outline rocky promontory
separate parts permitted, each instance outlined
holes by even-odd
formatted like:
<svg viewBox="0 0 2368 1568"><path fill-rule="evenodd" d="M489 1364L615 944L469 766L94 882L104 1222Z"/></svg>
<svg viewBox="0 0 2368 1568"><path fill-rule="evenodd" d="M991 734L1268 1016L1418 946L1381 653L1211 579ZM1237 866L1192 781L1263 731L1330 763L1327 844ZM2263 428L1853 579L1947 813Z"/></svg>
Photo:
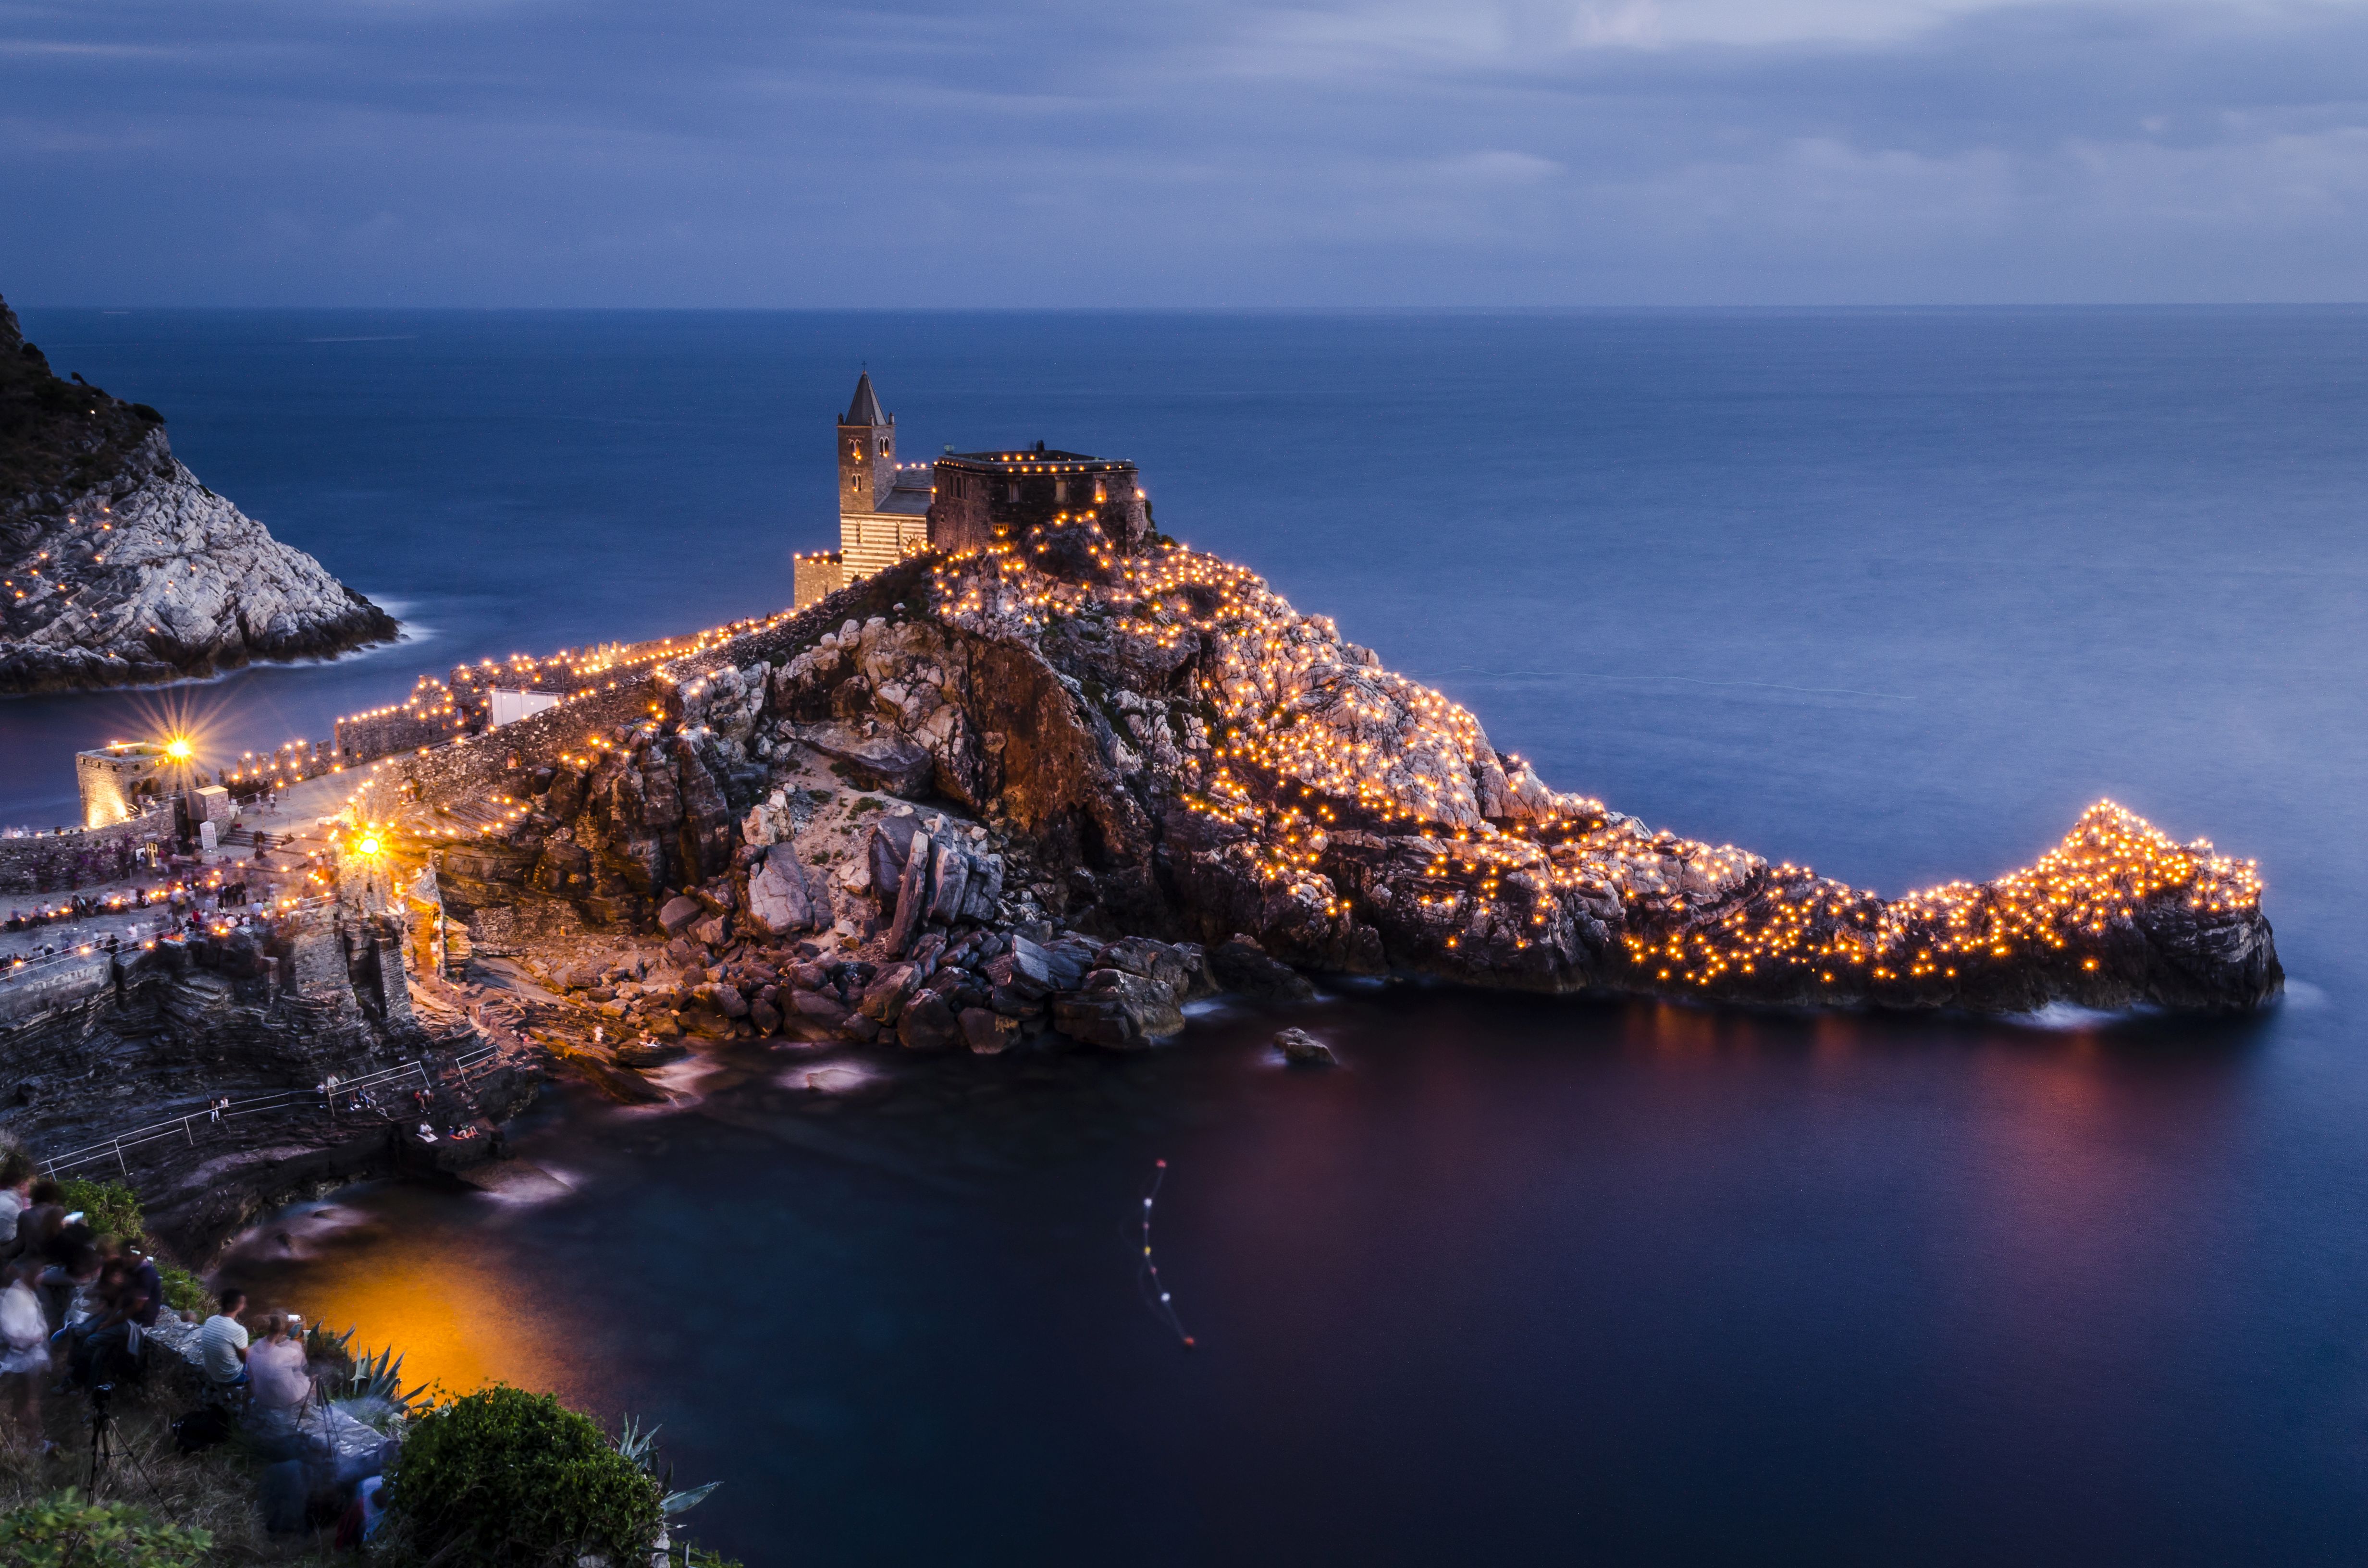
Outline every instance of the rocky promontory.
<svg viewBox="0 0 2368 1568"><path fill-rule="evenodd" d="M324 657L396 637L399 627L383 610L335 579L313 557L274 540L263 526L202 483L172 455L158 411L112 397L76 376L59 378L0 301L0 692L29 692L157 683L211 675L255 661Z"/></svg>
<svg viewBox="0 0 2368 1568"><path fill-rule="evenodd" d="M2275 998L2283 983L2254 866L2170 837L2112 801L2094 804L2030 868L1885 899L1794 864L1653 828L1588 796L1555 791L1521 758L1497 751L1474 716L1290 605L1244 567L1156 539L1111 540L1088 523L987 551L908 560L810 608L667 662L596 673L580 700L484 737L385 759L357 793L357 817L402 825L481 942L534 930L664 934L665 960L601 972L599 1006L629 1028L699 1023L728 1034L805 1033L996 1051L1045 1029L1089 1043L1133 1047L1183 1027L1175 1004L1207 986L1281 998L1307 993L1302 972L1407 977L1543 992L1651 994L1765 1005L2022 1011L2062 1001L2100 1008L2248 1009Z"/></svg>

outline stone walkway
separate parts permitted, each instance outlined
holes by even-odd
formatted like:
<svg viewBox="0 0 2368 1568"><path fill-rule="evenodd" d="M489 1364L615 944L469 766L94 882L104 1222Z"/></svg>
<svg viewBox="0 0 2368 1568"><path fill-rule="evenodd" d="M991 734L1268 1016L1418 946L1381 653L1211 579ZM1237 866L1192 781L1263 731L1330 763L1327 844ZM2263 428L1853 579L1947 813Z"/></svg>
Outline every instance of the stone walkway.
<svg viewBox="0 0 2368 1568"><path fill-rule="evenodd" d="M325 775L284 790L272 808L245 807L236 826L245 834L267 833L274 841L264 869L286 873L301 867L302 855L326 846L318 820L341 809L352 784L344 775ZM13 932L0 929L0 962L48 948L63 950L102 941L110 935L126 941L142 940L167 922L170 911L159 905L41 925ZM78 895L101 900L144 887L153 891L171 885L176 875L161 869L135 877L65 891L0 898L0 916L53 906ZM199 879L218 870L233 881L247 875L254 851L249 842L205 854Z"/></svg>

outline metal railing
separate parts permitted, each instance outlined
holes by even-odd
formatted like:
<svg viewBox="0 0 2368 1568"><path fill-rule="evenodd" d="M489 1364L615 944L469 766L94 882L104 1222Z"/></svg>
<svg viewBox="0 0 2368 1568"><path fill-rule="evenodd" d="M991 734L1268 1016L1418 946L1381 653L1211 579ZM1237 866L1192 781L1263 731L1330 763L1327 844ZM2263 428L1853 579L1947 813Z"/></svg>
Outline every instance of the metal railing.
<svg viewBox="0 0 2368 1568"><path fill-rule="evenodd" d="M416 1059L351 1079L338 1079L308 1088L285 1090L239 1100L209 1101L183 1116L162 1120L42 1161L46 1173L52 1177L112 1158L127 1179L130 1174L126 1152L178 1135L192 1148L196 1146L196 1125L219 1126L243 1118L280 1113L301 1108L317 1109L336 1120L337 1100L416 1076L420 1087L432 1093L438 1085L424 1061ZM445 1082L462 1087L498 1061L499 1047L488 1046L452 1060ZM360 1107L358 1101L350 1104L344 1115L367 1114L377 1108ZM381 1119L394 1119L380 1110Z"/></svg>
<svg viewBox="0 0 2368 1568"><path fill-rule="evenodd" d="M108 951L102 938L82 942L63 951L45 955L0 959L0 983L31 975L73 960L86 959ZM163 928L160 925L142 928L135 927L116 935L120 947L127 946L136 952L142 942Z"/></svg>
<svg viewBox="0 0 2368 1568"><path fill-rule="evenodd" d="M35 957L13 958L0 956L0 984L39 971L41 968L91 956L104 950L105 937L87 938L64 951ZM150 922L135 925L113 935L120 949L139 950L149 940L177 940L188 915L167 915ZM334 894L260 903L244 908L243 912L265 919L276 918L329 905L336 902Z"/></svg>

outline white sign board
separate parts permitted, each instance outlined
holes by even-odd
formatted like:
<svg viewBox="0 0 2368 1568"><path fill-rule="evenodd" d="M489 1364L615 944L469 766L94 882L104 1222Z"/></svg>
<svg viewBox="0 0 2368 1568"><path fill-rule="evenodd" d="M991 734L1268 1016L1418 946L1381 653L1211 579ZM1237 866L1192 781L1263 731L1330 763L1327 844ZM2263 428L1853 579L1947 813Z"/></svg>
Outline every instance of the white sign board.
<svg viewBox="0 0 2368 1568"><path fill-rule="evenodd" d="M490 725L496 728L559 705L560 694L537 691L506 689L496 687L490 692Z"/></svg>

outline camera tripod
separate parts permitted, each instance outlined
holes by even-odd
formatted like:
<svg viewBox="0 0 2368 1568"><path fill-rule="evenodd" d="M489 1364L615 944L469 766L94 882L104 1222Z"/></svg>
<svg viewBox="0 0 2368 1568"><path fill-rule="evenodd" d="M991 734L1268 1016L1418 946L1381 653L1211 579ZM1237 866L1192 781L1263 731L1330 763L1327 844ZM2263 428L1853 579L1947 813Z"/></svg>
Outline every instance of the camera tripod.
<svg viewBox="0 0 2368 1568"><path fill-rule="evenodd" d="M85 1491L94 1499L99 1494L101 1483L120 1454L152 1491L161 1497L161 1489L128 1447L120 1445L112 1407L113 1383L92 1384L88 1391L92 1427Z"/></svg>

